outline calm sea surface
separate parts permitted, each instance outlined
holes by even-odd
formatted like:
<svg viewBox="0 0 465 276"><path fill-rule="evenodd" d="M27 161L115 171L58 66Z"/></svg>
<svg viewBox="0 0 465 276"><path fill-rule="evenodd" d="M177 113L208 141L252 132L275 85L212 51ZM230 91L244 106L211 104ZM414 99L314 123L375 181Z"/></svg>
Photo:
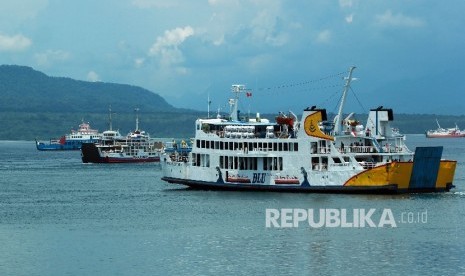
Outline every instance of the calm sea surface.
<svg viewBox="0 0 465 276"><path fill-rule="evenodd" d="M448 193L436 194L388 195L287 194L283 193L194 191L160 181L161 171L159 164L81 164L80 152L38 152L33 142L15 141L0 141L0 275L331 275L392 274L397 275L465 275L465 139L426 139L422 136L410 135L407 140L409 147L432 145L444 145L443 158L458 160L455 182L456 188ZM267 208L278 209L346 209L350 214L354 210L375 208L377 216L385 209L392 211L397 227L365 227L361 228L325 227L315 228L303 223L291 228L265 228L265 213Z"/></svg>

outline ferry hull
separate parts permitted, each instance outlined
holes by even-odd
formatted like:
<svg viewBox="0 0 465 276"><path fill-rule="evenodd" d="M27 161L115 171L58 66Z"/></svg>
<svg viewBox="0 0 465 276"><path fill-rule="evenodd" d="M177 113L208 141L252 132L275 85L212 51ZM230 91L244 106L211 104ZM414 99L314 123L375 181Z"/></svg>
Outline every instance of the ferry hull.
<svg viewBox="0 0 465 276"><path fill-rule="evenodd" d="M442 160L442 147L418 147L413 161L405 162L393 162L355 173L346 179L340 179L340 184L325 185L309 174L305 173L298 183L288 183L284 185L275 179L273 183L258 178L248 177L252 180L247 183L242 180L247 177L245 172L241 173L241 177L236 181L228 176L229 172L216 168L217 174L203 177L201 172L190 174L187 164L177 165L173 167L166 160L162 164L165 175L162 179L167 182L184 185L198 189L254 191L274 191L287 192L318 193L371 193L375 194L394 193L419 193L446 192L453 188L453 178L456 167L456 161ZM337 172L325 172L323 179ZM267 175L263 171L253 172L254 175ZM215 181L206 181L214 177Z"/></svg>
<svg viewBox="0 0 465 276"><path fill-rule="evenodd" d="M432 134L427 134L426 137L429 138L461 138L465 137L465 134L449 135L444 135L436 134L438 135Z"/></svg>
<svg viewBox="0 0 465 276"><path fill-rule="evenodd" d="M84 161L82 162L85 163L140 163L159 162L161 158L112 158L100 157L102 158Z"/></svg>
<svg viewBox="0 0 465 276"><path fill-rule="evenodd" d="M82 162L85 163L141 163L156 162L160 162L160 157L158 156L143 157L125 156L116 157L110 156L102 156L96 145L92 143L84 143L81 150Z"/></svg>
<svg viewBox="0 0 465 276"><path fill-rule="evenodd" d="M42 151L76 151L81 150L82 144L85 143L95 143L99 141L97 140L86 140L84 141L65 141L67 142L62 144L56 143L47 143L36 141L36 146L37 150Z"/></svg>
<svg viewBox="0 0 465 276"><path fill-rule="evenodd" d="M36 148L40 151L70 151L74 150L76 151L80 150L80 146L74 146L56 145L52 145L54 144L49 145L42 143L37 143Z"/></svg>
<svg viewBox="0 0 465 276"><path fill-rule="evenodd" d="M335 193L358 194L388 194L411 193L447 192L454 187L451 183L444 187L434 188L407 188L405 189L399 188L397 184L393 184L373 186L309 186L297 185L293 186L289 185L258 185L238 183L227 183L209 182L203 181L182 179L169 177L162 177L163 180L169 183L184 185L194 189L205 190L245 191L261 191L278 192L301 193Z"/></svg>

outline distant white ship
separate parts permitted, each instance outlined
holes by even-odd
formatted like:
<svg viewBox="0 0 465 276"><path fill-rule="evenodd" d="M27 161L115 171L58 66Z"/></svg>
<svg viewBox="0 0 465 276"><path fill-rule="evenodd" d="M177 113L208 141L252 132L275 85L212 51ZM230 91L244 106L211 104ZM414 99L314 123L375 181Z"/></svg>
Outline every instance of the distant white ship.
<svg viewBox="0 0 465 276"><path fill-rule="evenodd" d="M438 128L434 130L428 130L426 133L426 137L429 138L452 138L465 137L465 131L461 131L456 124L454 128L442 128L439 123L437 119L436 121L438 126Z"/></svg>

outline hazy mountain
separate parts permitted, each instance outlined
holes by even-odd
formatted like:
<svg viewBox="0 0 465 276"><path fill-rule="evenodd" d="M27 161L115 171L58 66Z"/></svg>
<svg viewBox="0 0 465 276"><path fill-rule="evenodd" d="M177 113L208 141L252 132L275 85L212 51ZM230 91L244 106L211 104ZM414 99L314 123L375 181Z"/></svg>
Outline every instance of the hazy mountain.
<svg viewBox="0 0 465 276"><path fill-rule="evenodd" d="M167 103L163 98L156 94L140 87L121 84L79 81L68 78L58 77L51 77L44 74L29 67L12 65L0 65L0 94L2 98L0 102L0 111L49 112L105 112L111 106L113 110L120 112L130 112L137 107L143 112L176 111L176 108Z"/></svg>
<svg viewBox="0 0 465 276"><path fill-rule="evenodd" d="M102 131L108 129L109 106L111 105L114 128L119 130L124 134L135 128L135 108L139 108L140 127L155 137L189 137L193 135L194 121L200 114L195 111L175 108L169 104L160 96L144 88L122 84L80 81L61 77L51 77L29 67L12 65L0 65L0 120L3 126L0 130L0 140L20 140L47 139L69 133L71 129L77 129L79 123L83 120L91 123L92 127Z"/></svg>

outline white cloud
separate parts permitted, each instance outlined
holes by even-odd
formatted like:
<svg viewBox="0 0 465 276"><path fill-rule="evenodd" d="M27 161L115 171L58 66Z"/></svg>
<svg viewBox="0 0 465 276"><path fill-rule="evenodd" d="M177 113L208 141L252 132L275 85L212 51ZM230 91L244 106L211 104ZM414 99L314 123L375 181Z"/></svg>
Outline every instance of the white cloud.
<svg viewBox="0 0 465 276"><path fill-rule="evenodd" d="M340 7L352 7L353 3L353 1L351 0L339 0L339 3Z"/></svg>
<svg viewBox="0 0 465 276"><path fill-rule="evenodd" d="M135 6L143 9L148 8L167 8L177 6L178 4L173 0L168 1L164 0L133 0L132 3Z"/></svg>
<svg viewBox="0 0 465 276"><path fill-rule="evenodd" d="M186 75L190 72L189 71L187 68L183 67L176 67L175 70L176 73L180 75Z"/></svg>
<svg viewBox="0 0 465 276"><path fill-rule="evenodd" d="M352 23L353 22L353 18L354 14L351 14L345 17L345 21L348 23Z"/></svg>
<svg viewBox="0 0 465 276"><path fill-rule="evenodd" d="M19 1L7 0L2 0L0 6L0 14L2 15L0 18L0 25L3 30L15 30L24 27L25 23L30 21L36 19L40 13L44 11L49 6L48 0L23 0Z"/></svg>
<svg viewBox="0 0 465 276"><path fill-rule="evenodd" d="M46 50L48 51L42 53L38 53L34 55L36 62L39 66L46 67L56 62L62 62L68 60L70 56L69 52L68 52L61 50Z"/></svg>
<svg viewBox="0 0 465 276"><path fill-rule="evenodd" d="M19 16L21 20L35 18L37 14L46 8L49 4L49 0L22 0L20 1L2 1L2 5L0 5L0 12L5 13L9 13L5 16L13 16L11 15Z"/></svg>
<svg viewBox="0 0 465 276"><path fill-rule="evenodd" d="M380 25L384 26L401 27L421 27L425 25L424 21L418 18L410 17L406 16L401 13L395 14L392 13L391 10L387 10L384 14L378 15L376 15L376 22Z"/></svg>
<svg viewBox="0 0 465 276"><path fill-rule="evenodd" d="M213 45L218 46L219 46L225 43L225 37L223 33L219 38L213 41Z"/></svg>
<svg viewBox="0 0 465 276"><path fill-rule="evenodd" d="M274 46L280 46L284 45L287 41L287 37L285 33L276 30L277 20L277 16L273 8L272 8L259 11L251 23L252 32L254 40L267 43Z"/></svg>
<svg viewBox="0 0 465 276"><path fill-rule="evenodd" d="M214 6L218 6L222 5L223 6L237 6L241 4L240 1L241 0L208 0L209 5Z"/></svg>
<svg viewBox="0 0 465 276"><path fill-rule="evenodd" d="M158 37L156 41L149 50L149 56L155 56L160 58L160 63L165 66L168 66L172 64L177 64L183 62L183 56L182 52L177 47L182 44L187 38L194 35L194 30L191 26L187 26L183 28L177 28L170 30L165 31L164 36Z"/></svg>
<svg viewBox="0 0 465 276"><path fill-rule="evenodd" d="M248 71L255 73L253 74L258 74L264 70L269 64L273 59L273 56L269 54L259 54L247 60L246 64L248 69Z"/></svg>
<svg viewBox="0 0 465 276"><path fill-rule="evenodd" d="M13 36L1 35L0 33L0 51L22 51L28 48L32 43L32 41L28 38L22 35L23 34L18 34Z"/></svg>
<svg viewBox="0 0 465 276"><path fill-rule="evenodd" d="M87 80L91 82L96 82L100 81L99 75L95 72L93 71L89 71L87 75Z"/></svg>
<svg viewBox="0 0 465 276"><path fill-rule="evenodd" d="M208 0L210 7L209 20L202 27L196 28L196 35L198 30L203 30L200 34L203 39L210 42L216 46L223 45L228 43L236 45L238 44L237 38L240 37L241 42L253 43L253 46L265 47L270 46L281 46L290 42L290 35L288 30L293 28L299 24L292 19L287 18L288 14L281 0Z"/></svg>
<svg viewBox="0 0 465 276"><path fill-rule="evenodd" d="M143 65L145 61L145 59L143 58L136 58L134 61L134 66L137 68L141 68Z"/></svg>
<svg viewBox="0 0 465 276"><path fill-rule="evenodd" d="M319 33L318 34L316 40L319 43L326 43L330 42L331 38L331 31L329 30L324 30Z"/></svg>

